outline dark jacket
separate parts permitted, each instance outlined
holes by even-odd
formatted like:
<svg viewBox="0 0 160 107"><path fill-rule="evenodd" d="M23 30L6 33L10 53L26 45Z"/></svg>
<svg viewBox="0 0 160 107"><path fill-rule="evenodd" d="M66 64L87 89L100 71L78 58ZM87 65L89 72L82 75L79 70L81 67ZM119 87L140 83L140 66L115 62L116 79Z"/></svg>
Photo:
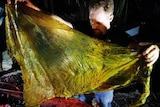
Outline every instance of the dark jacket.
<svg viewBox="0 0 160 107"><path fill-rule="evenodd" d="M129 43L134 42L134 41L128 34L121 30L115 27L113 27L109 29L106 35L104 35L104 38L100 38L105 41L106 41L110 40L108 41L111 41L111 43L117 44L121 46L126 46L124 47L128 46ZM87 35L92 37L92 29L90 25L89 21L75 21L77 22L72 22L73 28L83 33L87 34Z"/></svg>

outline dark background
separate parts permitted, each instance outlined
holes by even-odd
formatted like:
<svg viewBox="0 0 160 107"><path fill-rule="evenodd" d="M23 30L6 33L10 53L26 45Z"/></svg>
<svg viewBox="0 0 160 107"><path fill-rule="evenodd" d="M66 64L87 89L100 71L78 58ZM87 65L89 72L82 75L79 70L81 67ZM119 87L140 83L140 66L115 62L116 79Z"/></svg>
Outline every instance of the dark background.
<svg viewBox="0 0 160 107"><path fill-rule="evenodd" d="M39 1L35 0L31 0L32 1L36 4L46 12L53 13L58 15L62 17L66 20L71 21L84 20L88 20L88 4L89 0L42 0L41 4ZM115 25L120 26L121 29L129 29L133 27L138 25L140 21L140 17L141 17L140 13L142 10L142 5L141 7L142 0L114 0L115 4L115 14L114 12L115 17L113 23Z"/></svg>

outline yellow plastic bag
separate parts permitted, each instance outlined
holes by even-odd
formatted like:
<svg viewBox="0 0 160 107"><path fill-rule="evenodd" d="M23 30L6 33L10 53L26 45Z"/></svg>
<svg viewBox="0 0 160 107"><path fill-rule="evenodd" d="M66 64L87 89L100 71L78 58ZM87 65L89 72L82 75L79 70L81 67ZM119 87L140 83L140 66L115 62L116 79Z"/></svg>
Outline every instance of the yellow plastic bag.
<svg viewBox="0 0 160 107"><path fill-rule="evenodd" d="M64 97L68 98L76 94L88 93L108 90L113 89L124 86L131 82L134 77L138 74L142 67L146 68L143 64L141 60L137 58L135 54L129 49L109 43L104 42L90 37L67 26L61 23L49 15L42 12L36 11L26 6L18 7L18 11L15 11L11 6L6 6L6 25L7 43L8 49L11 55L16 58L22 70L22 74L24 83L23 93L26 106L38 106L43 102L49 99L56 97ZM148 95L148 89L147 94L144 98Z"/></svg>

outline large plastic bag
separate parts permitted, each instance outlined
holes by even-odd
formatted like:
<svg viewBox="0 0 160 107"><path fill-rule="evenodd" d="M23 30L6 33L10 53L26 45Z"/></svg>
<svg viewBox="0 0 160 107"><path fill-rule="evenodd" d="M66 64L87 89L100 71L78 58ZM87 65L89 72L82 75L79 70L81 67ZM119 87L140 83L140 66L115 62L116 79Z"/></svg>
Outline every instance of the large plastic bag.
<svg viewBox="0 0 160 107"><path fill-rule="evenodd" d="M39 11L36 11L26 6L18 7L18 11L16 11L10 6L6 6L6 23L7 43L8 49L10 53L18 62L22 70L22 74L24 83L23 93L26 106L37 106L46 101L52 98L57 97L63 97L67 98L73 96L71 95L86 93L111 90L120 87L125 86L132 81L135 75L139 74L139 71L144 70L140 68L145 68L146 71L147 69L142 62L142 60L137 58L134 52L129 49L113 44L92 38L67 26L53 18L52 16ZM147 94L144 98L148 95L149 90L147 90Z"/></svg>

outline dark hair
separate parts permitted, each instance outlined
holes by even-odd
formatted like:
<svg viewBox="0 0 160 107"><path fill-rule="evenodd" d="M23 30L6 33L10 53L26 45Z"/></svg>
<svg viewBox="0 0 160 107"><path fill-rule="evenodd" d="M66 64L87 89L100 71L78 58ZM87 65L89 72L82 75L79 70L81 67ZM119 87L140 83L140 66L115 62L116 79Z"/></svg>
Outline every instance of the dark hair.
<svg viewBox="0 0 160 107"><path fill-rule="evenodd" d="M112 12L113 14L114 10L114 1L112 0L90 0L89 5L89 10L93 9L97 9L101 7L103 7L106 12Z"/></svg>

